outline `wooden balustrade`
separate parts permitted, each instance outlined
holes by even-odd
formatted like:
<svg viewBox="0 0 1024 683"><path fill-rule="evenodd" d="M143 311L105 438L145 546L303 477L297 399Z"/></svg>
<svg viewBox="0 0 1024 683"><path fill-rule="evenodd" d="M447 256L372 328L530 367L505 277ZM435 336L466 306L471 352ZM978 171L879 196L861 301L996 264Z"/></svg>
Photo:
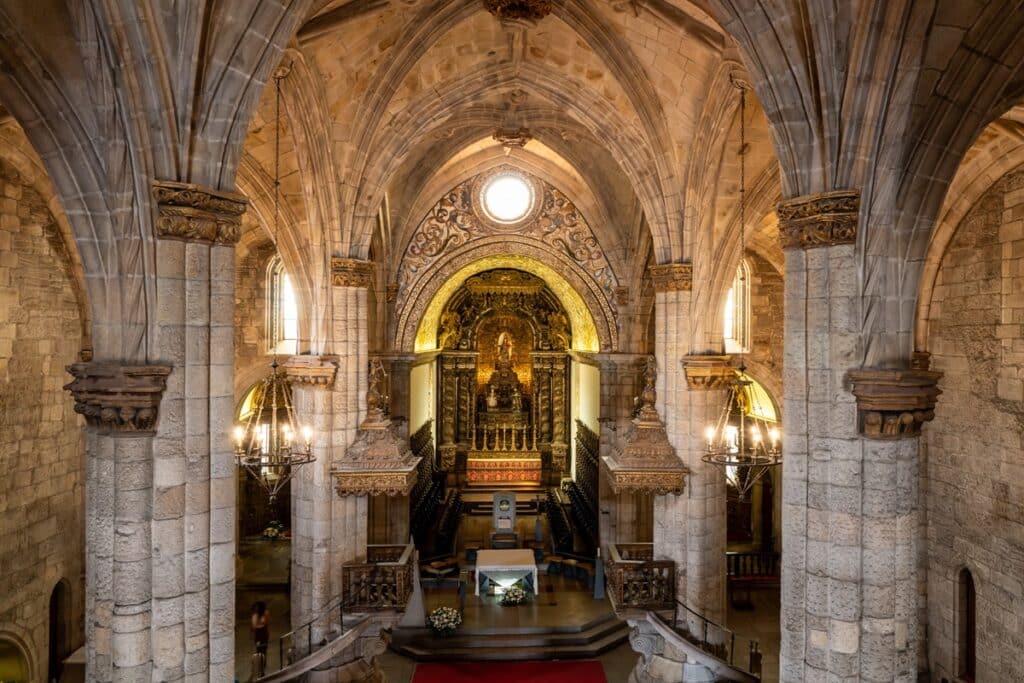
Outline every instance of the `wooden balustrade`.
<svg viewBox="0 0 1024 683"><path fill-rule="evenodd" d="M777 580L779 576L779 555L775 553L753 552L727 552L726 556L727 560L727 576L730 580L737 579L749 579L758 578L769 579L773 578Z"/></svg>
<svg viewBox="0 0 1024 683"><path fill-rule="evenodd" d="M367 545L367 563L347 563L342 566L342 586L346 604L351 612L404 608L411 595L413 587L413 569L414 545Z"/></svg>

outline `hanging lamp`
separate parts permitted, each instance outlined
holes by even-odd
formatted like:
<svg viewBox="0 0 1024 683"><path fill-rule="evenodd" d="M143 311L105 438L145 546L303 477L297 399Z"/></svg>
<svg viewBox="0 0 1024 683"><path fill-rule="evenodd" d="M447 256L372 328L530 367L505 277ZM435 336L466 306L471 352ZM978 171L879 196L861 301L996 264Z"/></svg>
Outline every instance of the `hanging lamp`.
<svg viewBox="0 0 1024 683"><path fill-rule="evenodd" d="M728 385L727 399L716 423L708 425L705 430L706 451L701 460L723 469L728 483L736 489L740 501L744 501L752 488L771 468L780 465L782 460L781 431L774 423L750 411L750 399L753 382L747 375L741 347L738 371ZM740 90L740 178L739 199L740 251L741 259L745 251L745 157L747 152L745 134L746 85L734 80L732 84Z"/></svg>
<svg viewBox="0 0 1024 683"><path fill-rule="evenodd" d="M268 495L272 504L294 475L296 467L315 461L311 448L312 431L308 426L298 427L291 400L291 389L284 374L280 372L275 353L271 366L271 372L254 390L254 406L243 421L234 428L235 456L238 466L246 470ZM288 69L281 69L275 75L274 208L272 238L276 242L280 209L280 114L281 80L288 75Z"/></svg>

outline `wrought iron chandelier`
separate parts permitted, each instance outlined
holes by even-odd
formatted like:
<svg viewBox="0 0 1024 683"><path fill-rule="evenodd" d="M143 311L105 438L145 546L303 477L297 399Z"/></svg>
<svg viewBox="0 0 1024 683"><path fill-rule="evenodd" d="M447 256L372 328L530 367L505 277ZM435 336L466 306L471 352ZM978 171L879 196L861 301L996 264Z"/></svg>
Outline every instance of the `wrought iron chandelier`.
<svg viewBox="0 0 1024 683"><path fill-rule="evenodd" d="M234 431L236 463L252 476L268 494L271 504L293 476L296 467L315 461L311 448L312 430L307 426L298 428L293 410L290 387L285 376L279 372L276 356L271 364L271 373L255 389L255 404L243 423L236 426ZM274 209L272 238L276 241L279 218L280 187L280 113L281 79L287 76L288 69L281 69L275 75Z"/></svg>
<svg viewBox="0 0 1024 683"><path fill-rule="evenodd" d="M745 373L746 369L741 351L738 372L729 383L727 400L716 424L708 425L705 430L706 452L702 459L706 463L720 467L724 470L728 483L736 489L740 501L745 500L750 490L771 468L780 464L782 459L781 432L773 423L749 410L750 392L753 382ZM742 258L745 251L745 158L747 150L745 136L746 85L733 80L733 85L740 89L740 181L739 196L740 252Z"/></svg>

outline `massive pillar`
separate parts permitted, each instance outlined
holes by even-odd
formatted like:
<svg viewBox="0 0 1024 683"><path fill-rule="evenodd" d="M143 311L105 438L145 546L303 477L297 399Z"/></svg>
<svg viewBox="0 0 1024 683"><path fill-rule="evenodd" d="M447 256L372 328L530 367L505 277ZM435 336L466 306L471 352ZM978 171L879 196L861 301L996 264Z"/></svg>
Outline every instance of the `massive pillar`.
<svg viewBox="0 0 1024 683"><path fill-rule="evenodd" d="M850 370L861 358L859 283L855 247L859 200L857 192L835 192L790 200L779 205L780 231L786 258L785 299L785 331L781 681L793 682L809 680L917 681L916 658L918 633L916 564L919 431L922 423L931 418L938 374L919 367L902 370Z"/></svg>
<svg viewBox="0 0 1024 683"><path fill-rule="evenodd" d="M208 679L227 680L234 676L234 637L235 467L228 431L233 411L234 247L246 201L238 196L187 184L158 182L153 185L158 208L156 252L156 306L150 354L161 363L143 366L106 361L79 363L69 369L76 379L68 386L89 426L87 498L87 676L95 681Z"/></svg>
<svg viewBox="0 0 1024 683"><path fill-rule="evenodd" d="M677 597L691 609L721 624L725 606L725 553L726 533L724 472L701 461L704 451L704 430L707 424L716 420L726 398L724 389L732 371L725 356L690 356L691 267L687 264L671 264L651 268L656 290L656 356L658 363L658 412L663 418L670 441L688 471L686 487L682 494L656 496L654 506L654 545L656 557L674 560L676 564Z"/></svg>
<svg viewBox="0 0 1024 683"><path fill-rule="evenodd" d="M368 509L366 496L338 497L333 490L331 470L334 463L342 458L355 437L366 393L368 358L367 326L368 288L372 280L373 263L336 257L332 262L331 342L325 352L333 355L305 361L308 365L336 365L336 375L321 387L298 384L295 401L297 418L315 427L314 448L318 460L301 468L292 483L293 531L292 622L296 627L318 615L341 594L341 564L366 555ZM288 376L294 376L304 360L300 357L289 362Z"/></svg>

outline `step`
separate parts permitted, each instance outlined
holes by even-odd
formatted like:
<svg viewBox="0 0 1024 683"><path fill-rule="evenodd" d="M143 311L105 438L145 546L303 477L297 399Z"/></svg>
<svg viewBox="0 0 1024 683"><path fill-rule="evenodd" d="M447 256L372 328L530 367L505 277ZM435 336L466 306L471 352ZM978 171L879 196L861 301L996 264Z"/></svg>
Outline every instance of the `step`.
<svg viewBox="0 0 1024 683"><path fill-rule="evenodd" d="M420 661L499 661L581 659L596 657L628 640L629 629L623 624L619 629L597 640L584 644L535 644L512 647L494 646L489 642L487 647L464 647L455 642L450 642L455 638L442 638L414 644L396 644L392 641L392 648L404 655Z"/></svg>
<svg viewBox="0 0 1024 683"><path fill-rule="evenodd" d="M428 628L399 628L393 632L391 647L402 654L417 660L511 660L583 658L594 657L628 640L628 627L609 613L585 624L548 627L488 628L460 628L454 636L438 637Z"/></svg>

